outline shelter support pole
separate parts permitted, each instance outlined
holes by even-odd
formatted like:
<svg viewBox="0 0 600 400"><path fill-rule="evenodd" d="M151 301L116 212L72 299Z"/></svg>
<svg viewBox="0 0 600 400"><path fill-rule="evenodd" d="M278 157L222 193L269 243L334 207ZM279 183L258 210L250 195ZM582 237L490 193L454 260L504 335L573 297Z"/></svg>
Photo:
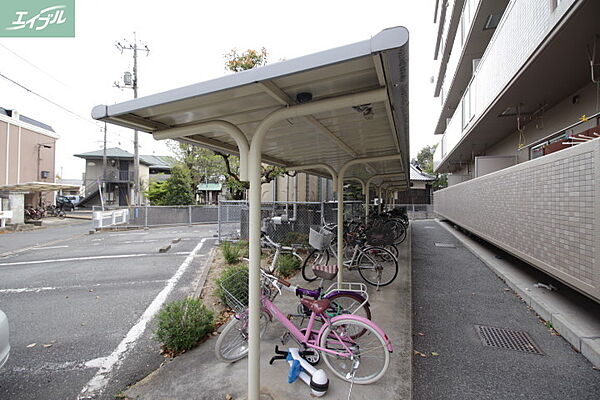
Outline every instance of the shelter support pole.
<svg viewBox="0 0 600 400"><path fill-rule="evenodd" d="M235 125L227 121L219 120L214 120L186 126L161 130L153 132L154 139L158 140L162 140L190 136L198 134L212 132L216 130L228 133L235 141L239 150L240 164L240 175L239 177L241 181L248 181L247 169L249 146L248 140L243 132Z"/></svg>
<svg viewBox="0 0 600 400"><path fill-rule="evenodd" d="M276 110L263 119L258 126L253 136L248 155L248 176L250 184L249 199L249 340L248 367L248 400L259 400L260 394L260 335L261 294L260 287L260 236L261 202L261 157L263 143L269 129L278 122L287 119L369 103L384 102L387 98L386 88L381 88L375 90L336 97L287 107ZM343 197L343 193L338 193L338 197ZM338 188L341 180L338 176Z"/></svg>
<svg viewBox="0 0 600 400"><path fill-rule="evenodd" d="M364 215L365 226L368 222L369 213L370 195L370 184L369 179L365 185L365 207L364 205L365 211L365 217Z"/></svg>
<svg viewBox="0 0 600 400"><path fill-rule="evenodd" d="M404 173L390 173L388 174L377 174L370 177L366 182L366 188L367 196L369 196L369 192L371 183L376 179L383 178L391 178L400 176L404 176ZM370 201L371 200L367 197L365 201L366 201L367 206L366 208L365 223L368 223L368 205Z"/></svg>
<svg viewBox="0 0 600 400"><path fill-rule="evenodd" d="M343 206L343 183L345 174L348 169L353 166L373 162L380 162L394 160L401 158L400 154L374 157L358 158L347 162L343 165L338 173L338 202L337 225L337 250L338 286L343 282L343 264L344 260L343 253L343 215L344 211Z"/></svg>
<svg viewBox="0 0 600 400"><path fill-rule="evenodd" d="M382 187L380 184L378 187L378 213L381 213L382 211Z"/></svg>

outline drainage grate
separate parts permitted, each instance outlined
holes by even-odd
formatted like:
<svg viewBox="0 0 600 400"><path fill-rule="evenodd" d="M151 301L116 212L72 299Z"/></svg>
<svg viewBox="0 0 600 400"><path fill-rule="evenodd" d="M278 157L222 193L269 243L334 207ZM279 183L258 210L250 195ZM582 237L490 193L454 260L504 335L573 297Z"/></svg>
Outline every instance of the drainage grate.
<svg viewBox="0 0 600 400"><path fill-rule="evenodd" d="M525 352L526 353L542 355L544 354L526 332L486 326L475 325L480 338L485 346Z"/></svg>
<svg viewBox="0 0 600 400"><path fill-rule="evenodd" d="M457 247L453 244L448 243L444 243L434 242L434 243L436 247L449 248L454 248Z"/></svg>

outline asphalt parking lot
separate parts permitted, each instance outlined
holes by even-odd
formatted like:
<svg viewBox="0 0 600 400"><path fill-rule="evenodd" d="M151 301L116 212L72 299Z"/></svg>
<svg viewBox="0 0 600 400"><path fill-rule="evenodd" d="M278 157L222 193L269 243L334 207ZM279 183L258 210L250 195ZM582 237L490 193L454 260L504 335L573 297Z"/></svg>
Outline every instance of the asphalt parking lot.
<svg viewBox="0 0 600 400"><path fill-rule="evenodd" d="M63 228L62 237L48 228L46 237L37 237L34 246L23 247L25 231L16 236L3 235L1 239L5 251L0 258L0 307L8 316L10 324L11 356L0 372L0 399L43 399L112 398L129 384L136 382L158 367L163 359L159 352L159 346L152 338L152 316L164 302L183 297L191 291L204 267L206 258L215 241L216 227L211 225L119 232L107 232L91 235L82 234L83 224ZM167 252L159 255L158 248L169 244L173 247Z"/></svg>

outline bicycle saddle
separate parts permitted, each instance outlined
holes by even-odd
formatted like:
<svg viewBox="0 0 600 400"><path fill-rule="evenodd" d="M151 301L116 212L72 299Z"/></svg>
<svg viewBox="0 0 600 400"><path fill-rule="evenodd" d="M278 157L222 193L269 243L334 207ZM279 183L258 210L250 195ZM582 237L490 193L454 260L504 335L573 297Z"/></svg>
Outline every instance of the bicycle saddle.
<svg viewBox="0 0 600 400"><path fill-rule="evenodd" d="M300 298L300 302L309 309L317 314L321 314L328 308L330 304L330 300L328 299L315 300L304 298Z"/></svg>

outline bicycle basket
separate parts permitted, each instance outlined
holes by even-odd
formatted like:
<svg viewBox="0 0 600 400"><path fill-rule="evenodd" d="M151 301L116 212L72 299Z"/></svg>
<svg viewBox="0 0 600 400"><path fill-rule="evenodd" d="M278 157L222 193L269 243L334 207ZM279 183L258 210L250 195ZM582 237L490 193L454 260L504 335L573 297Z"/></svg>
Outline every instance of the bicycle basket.
<svg viewBox="0 0 600 400"><path fill-rule="evenodd" d="M395 237L394 233L391 229L387 229L382 226L377 226L367 230L366 234L367 240L367 244L376 246L380 246L393 245L394 243Z"/></svg>
<svg viewBox="0 0 600 400"><path fill-rule="evenodd" d="M331 243L333 237L333 233L327 232L320 232L316 230L311 227L309 235L309 244L314 248L318 250L325 250Z"/></svg>
<svg viewBox="0 0 600 400"><path fill-rule="evenodd" d="M226 304L228 306L236 312L240 313L246 310L248 306L248 289L249 273L248 269L244 268L231 274L220 281L219 284L222 294L221 298Z"/></svg>

